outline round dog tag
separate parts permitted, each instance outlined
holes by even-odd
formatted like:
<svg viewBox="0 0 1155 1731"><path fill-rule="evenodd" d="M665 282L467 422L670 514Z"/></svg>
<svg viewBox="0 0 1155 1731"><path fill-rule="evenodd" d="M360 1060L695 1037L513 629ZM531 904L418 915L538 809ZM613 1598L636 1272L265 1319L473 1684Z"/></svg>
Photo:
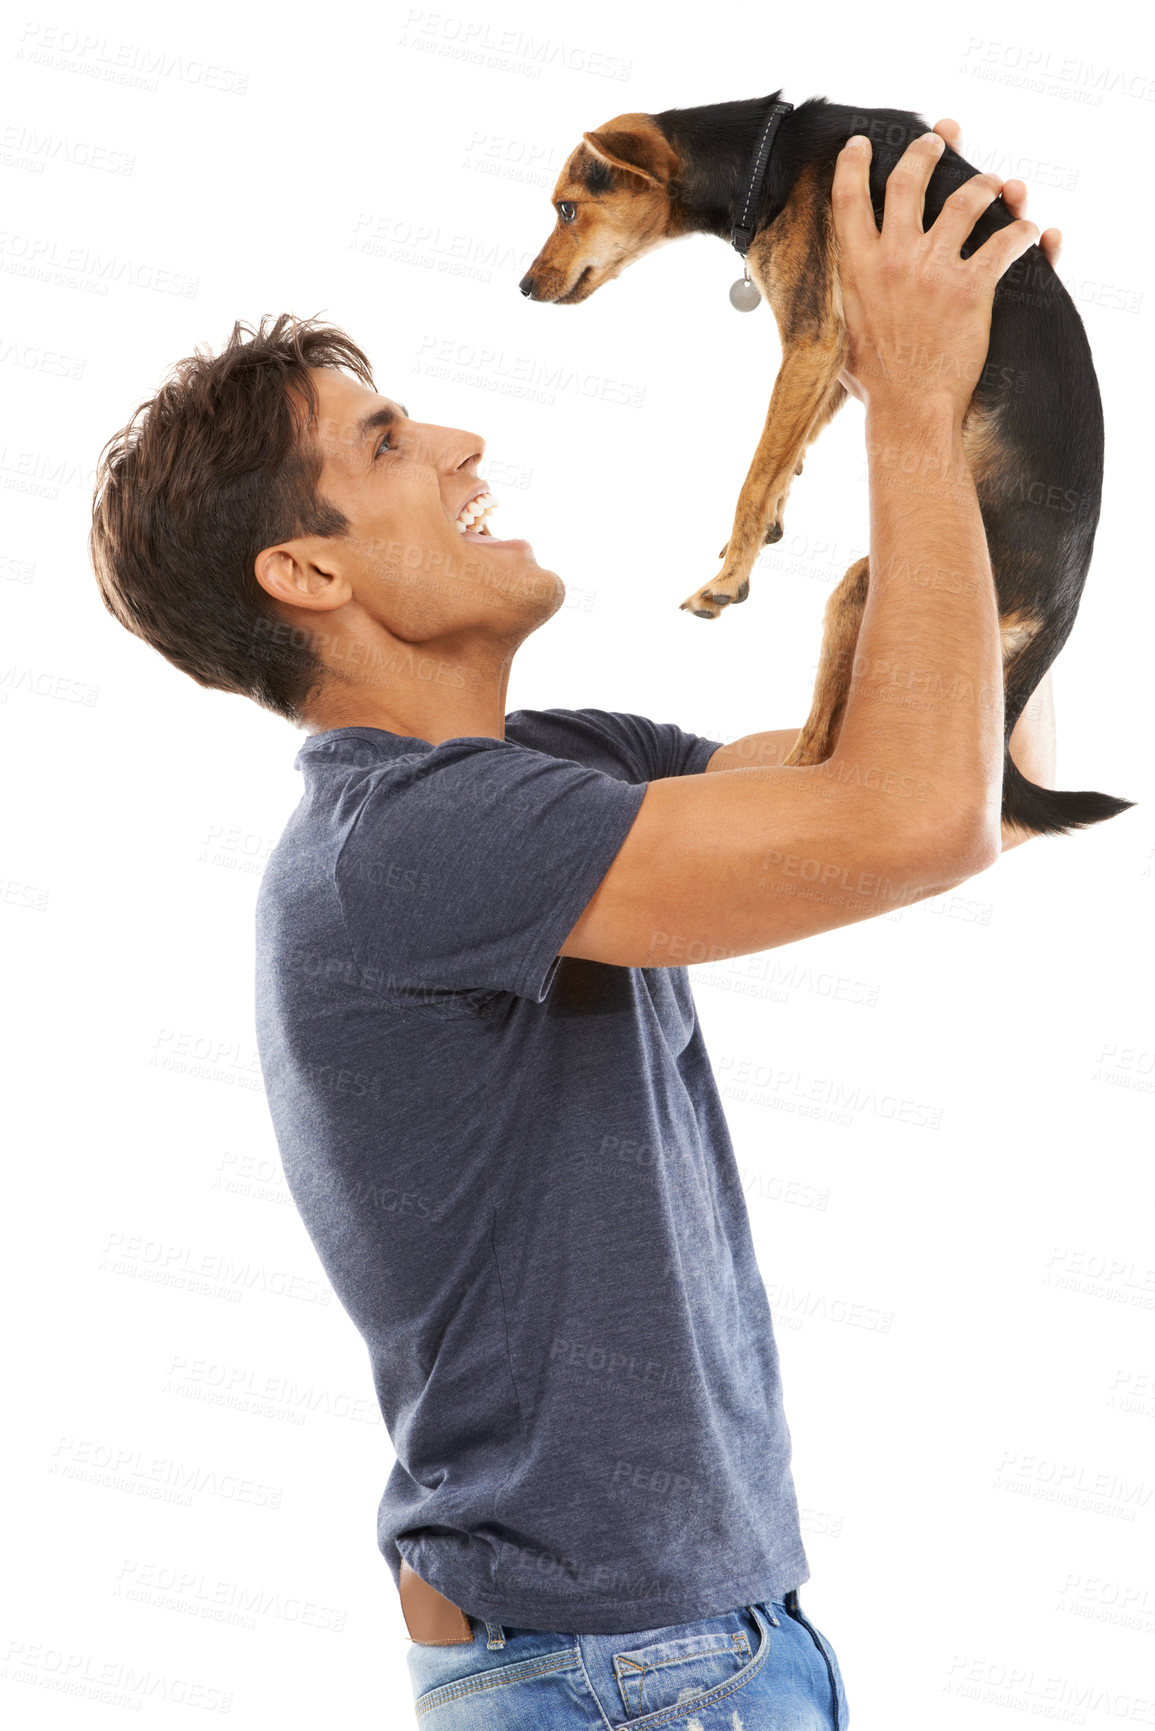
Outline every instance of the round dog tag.
<svg viewBox="0 0 1155 1731"><path fill-rule="evenodd" d="M729 291L730 302L737 310L746 311L753 310L760 302L762 298L759 287L747 276L734 282Z"/></svg>

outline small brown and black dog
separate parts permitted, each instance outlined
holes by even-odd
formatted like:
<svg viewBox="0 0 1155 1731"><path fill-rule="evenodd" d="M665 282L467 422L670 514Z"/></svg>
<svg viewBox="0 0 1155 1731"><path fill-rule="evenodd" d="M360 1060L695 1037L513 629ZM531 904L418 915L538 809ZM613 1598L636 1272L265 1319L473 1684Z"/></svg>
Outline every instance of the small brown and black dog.
<svg viewBox="0 0 1155 1731"><path fill-rule="evenodd" d="M1104 420L1087 338L1074 303L1037 244L1008 267L995 291L987 359L963 423L963 443L976 487L997 591L1003 649L1006 739L1073 627L1100 516ZM813 97L781 117L753 210L742 210L754 232L746 256L750 274L775 312L783 354L761 437L738 501L721 573L680 605L708 619L747 597L751 570L763 545L781 539L784 503L806 450L847 398L838 378L847 356L830 196L836 158L849 136L864 132L872 143L869 185L876 218L881 223L886 179L905 148L930 127L915 112L844 107ZM730 238L780 92L751 100L618 116L584 136L563 167L552 194L557 225L518 287L533 300L575 306L655 247L693 232ZM825 607L823 641L811 712L785 764L820 764L836 747L868 584L869 561L853 563ZM1062 833L1115 816L1134 802L1096 792L1054 792L1026 781L1005 751L1002 816L1031 834ZM934 170L925 198L924 226L930 227L950 190L977 172L947 145ZM965 258L1012 218L1000 198L993 201L961 251Z"/></svg>

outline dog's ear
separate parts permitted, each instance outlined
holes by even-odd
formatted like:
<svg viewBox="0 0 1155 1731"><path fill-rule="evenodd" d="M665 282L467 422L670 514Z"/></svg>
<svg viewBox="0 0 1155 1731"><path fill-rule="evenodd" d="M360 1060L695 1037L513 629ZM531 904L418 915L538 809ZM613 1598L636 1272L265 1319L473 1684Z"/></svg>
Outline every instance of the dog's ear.
<svg viewBox="0 0 1155 1731"><path fill-rule="evenodd" d="M612 168L636 176L653 185L665 188L677 167L677 156L668 141L649 116L623 116L595 131L583 133L583 141L590 151Z"/></svg>

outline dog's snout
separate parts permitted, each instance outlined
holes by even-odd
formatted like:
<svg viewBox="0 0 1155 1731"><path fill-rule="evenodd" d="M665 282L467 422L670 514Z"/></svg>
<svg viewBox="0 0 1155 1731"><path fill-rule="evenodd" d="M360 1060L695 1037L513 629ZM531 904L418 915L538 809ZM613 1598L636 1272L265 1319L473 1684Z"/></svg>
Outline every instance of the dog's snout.
<svg viewBox="0 0 1155 1731"><path fill-rule="evenodd" d="M519 287L524 296L532 296L534 288L534 281L531 274L528 274L520 280Z"/></svg>

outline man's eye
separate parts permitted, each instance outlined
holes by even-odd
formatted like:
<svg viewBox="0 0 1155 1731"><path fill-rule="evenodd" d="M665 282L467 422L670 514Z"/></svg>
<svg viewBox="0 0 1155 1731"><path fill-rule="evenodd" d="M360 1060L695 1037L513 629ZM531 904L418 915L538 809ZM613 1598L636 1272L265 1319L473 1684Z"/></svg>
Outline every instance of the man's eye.
<svg viewBox="0 0 1155 1731"><path fill-rule="evenodd" d="M393 436L391 432L386 432L383 437L378 446L375 453L375 457L380 455L385 448L393 449L392 440Z"/></svg>
<svg viewBox="0 0 1155 1731"><path fill-rule="evenodd" d="M558 210L561 217L564 222L572 222L576 215L576 206L574 202L570 201L562 201L558 206Z"/></svg>

